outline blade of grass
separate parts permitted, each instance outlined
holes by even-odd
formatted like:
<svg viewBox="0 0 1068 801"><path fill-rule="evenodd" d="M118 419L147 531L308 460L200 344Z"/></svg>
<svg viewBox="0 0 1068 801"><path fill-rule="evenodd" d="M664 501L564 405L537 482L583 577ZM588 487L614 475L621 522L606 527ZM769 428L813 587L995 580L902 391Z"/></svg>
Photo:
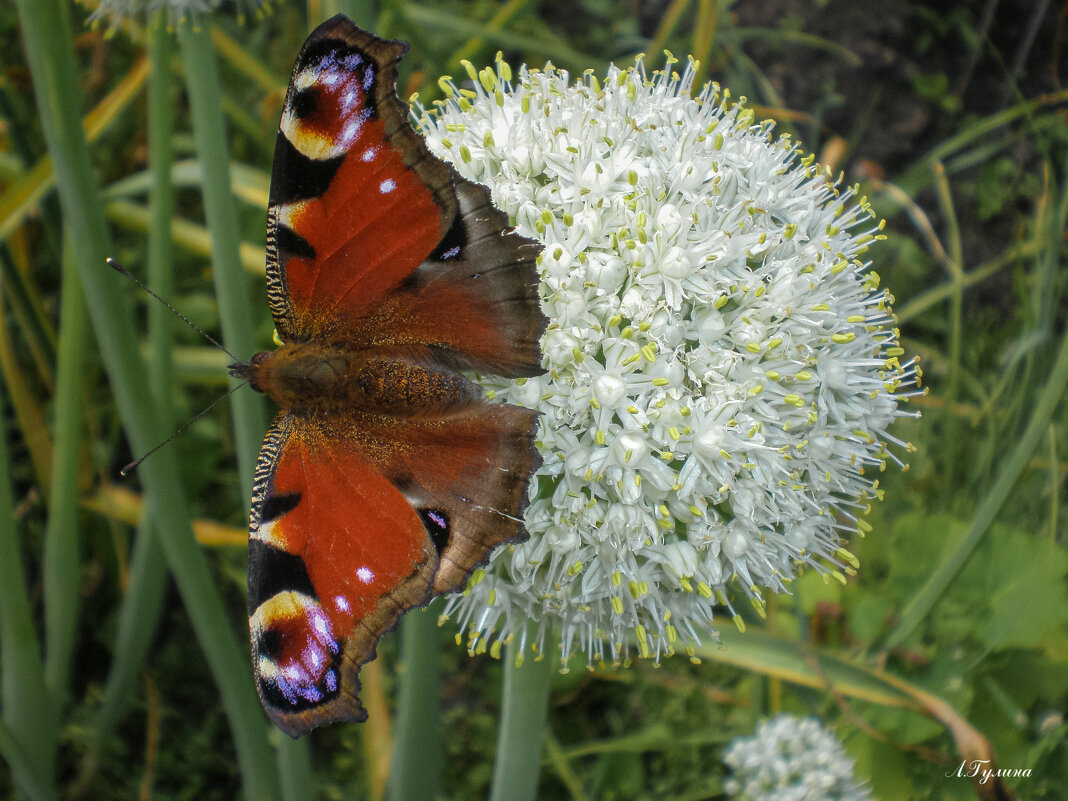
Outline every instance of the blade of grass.
<svg viewBox="0 0 1068 801"><path fill-rule="evenodd" d="M700 62L694 80L694 85L700 87L705 81L709 73L712 49L715 38L719 20L719 5L718 0L697 0L697 12L694 30L692 38L693 57Z"/></svg>
<svg viewBox="0 0 1068 801"><path fill-rule="evenodd" d="M417 48L424 53L433 52L433 41L444 31L470 37L469 42L511 49L520 48L541 54L555 64L580 73L588 67L602 72L607 61L575 50L566 40L545 33L521 36L513 31L503 29L503 21L498 28L490 24L464 18L446 10L416 5L400 6L400 13L414 28L410 35L414 47L420 44L421 28L429 29L431 33L424 46ZM470 60L477 58L480 50L469 46L448 55L448 68L455 70L460 64L459 60L471 54ZM499 19L503 14L505 20L516 14L528 0L513 0L512 4L503 5L493 19ZM425 103L441 96L441 90L433 80L420 91Z"/></svg>
<svg viewBox="0 0 1068 801"><path fill-rule="evenodd" d="M572 801L589 801L589 797L584 793L581 781L572 768L570 756L564 751L559 742L550 732L546 740L546 761L548 766L554 773L559 781L566 787Z"/></svg>
<svg viewBox="0 0 1068 801"><path fill-rule="evenodd" d="M962 369L964 272L961 266L963 262L963 251L957 219L951 192L944 168L939 161L933 165L936 190L946 229L946 238L949 245L947 257L941 261L950 273L949 277L954 288L949 300L948 319L949 327L946 360L948 373L945 383L944 396L946 409L942 416L943 440L949 446L939 450L946 487L955 487L960 479L958 475L958 417L950 411L959 399Z"/></svg>
<svg viewBox="0 0 1068 801"><path fill-rule="evenodd" d="M44 310L40 295L29 279L30 249L16 246L13 240L20 237L12 237L0 250L0 268L6 296L37 368L37 374L44 388L50 393L54 392L57 336L50 319Z"/></svg>
<svg viewBox="0 0 1068 801"><path fill-rule="evenodd" d="M12 731L4 722L0 719L0 755L9 766L13 774L19 778L19 787L30 801L54 801L57 797L53 788L39 781L30 767L31 760Z"/></svg>
<svg viewBox="0 0 1068 801"><path fill-rule="evenodd" d="M93 495L88 497L81 502L83 507L108 518L125 522L131 525L137 525L146 511L146 504L143 496L124 487L109 484L105 484ZM197 518L192 524L196 541L201 545L207 547L247 547L247 531L213 521Z"/></svg>
<svg viewBox="0 0 1068 801"><path fill-rule="evenodd" d="M552 659L547 657L536 660L521 660L521 654L515 654L509 647L504 660L504 684L502 694L502 707L490 797L491 801L533 801L537 796L538 782L547 721Z"/></svg>
<svg viewBox="0 0 1068 801"><path fill-rule="evenodd" d="M94 733L83 761L78 783L83 788L97 771L102 749L114 735L114 729L130 699L132 688L143 667L146 655L156 635L162 613L166 590L169 578L163 552L156 533L152 531L147 516L138 529L130 565L128 582L118 614L118 623L105 690L93 722Z"/></svg>
<svg viewBox="0 0 1068 801"><path fill-rule="evenodd" d="M64 240L61 303L54 425L55 438L51 495L49 499L42 568L44 588L46 652L45 679L59 708L64 707L69 689L73 653L78 631L80 599L80 582L74 579L81 574L80 553L80 530L78 518L78 471L80 459L83 405L82 384L85 347L89 335L85 303L74 255L75 246L68 233Z"/></svg>
<svg viewBox="0 0 1068 801"><path fill-rule="evenodd" d="M728 624L719 629L719 642L697 647L696 652L701 659L734 666L747 671L753 671L797 685L816 688L825 688L831 683L835 692L841 695L889 707L918 709L904 694L872 676L870 669L788 638L772 635L757 628L749 628L743 633Z"/></svg>
<svg viewBox="0 0 1068 801"><path fill-rule="evenodd" d="M211 234L213 275L219 305L224 344L238 358L250 358L256 350L253 332L248 280L241 266L237 215L230 183L229 151L221 103L222 92L209 30L198 28L190 17L178 24L178 41L185 71L197 151L203 170L202 179L206 221ZM256 457L266 429L266 415L263 397L254 392L239 392L231 398L237 455L244 497L250 498ZM229 386L234 387L243 382L231 377Z"/></svg>
<svg viewBox="0 0 1068 801"><path fill-rule="evenodd" d="M1032 239L1027 241L1015 243L999 256L976 267L964 274L962 282L965 289L979 284L1024 257L1037 254L1045 244L1040 239ZM915 296L900 307L895 309L895 315L900 323L904 323L917 317L925 311L947 300L956 290L956 283L951 281L936 285Z"/></svg>
<svg viewBox="0 0 1068 801"><path fill-rule="evenodd" d="M122 301L123 279L103 266L107 251L106 228L97 183L91 167L88 148L77 111L79 107L68 6L61 0L16 0L20 23L37 99L38 112L53 161L63 213L73 239L78 243L78 264L100 350L133 450L144 452L161 440L161 429L153 413L131 313ZM146 487L162 544L230 720L246 796L264 801L278 798L277 776L266 736L263 715L249 675L247 653L238 648L205 558L193 540L188 512L173 454L164 449L142 464L139 474Z"/></svg>
<svg viewBox="0 0 1068 801"><path fill-rule="evenodd" d="M265 94L284 92L285 82L266 68L261 60L244 49L241 44L217 27L212 26L210 32L211 41L215 50L242 75L249 79L261 88Z"/></svg>
<svg viewBox="0 0 1068 801"><path fill-rule="evenodd" d="M164 552L158 540L159 530L148 530L155 524L141 511L128 580L118 614L118 626L103 699L94 720L94 735L83 763L82 782L87 781L94 773L101 746L109 741L144 662L161 617L168 578ZM170 66L174 49L166 9L154 13L150 24L148 48L150 69L147 95L151 222L148 239L147 273L149 286L164 299L172 298L174 281L171 250L170 223L174 207L174 191L172 183L174 108L174 82ZM173 394L173 335L174 315L163 304L149 303L149 381L162 426L170 429L173 419L170 399Z"/></svg>
<svg viewBox="0 0 1068 801"><path fill-rule="evenodd" d="M266 208L268 203L270 176L262 169L238 162L231 162L231 177L234 196L257 209ZM110 201L116 201L147 193L151 190L154 179L153 174L148 170L128 175L112 183L103 190L104 197ZM202 168L197 160L188 159L173 163L168 181L176 187L201 187Z"/></svg>
<svg viewBox="0 0 1068 801"><path fill-rule="evenodd" d="M18 361L11 337L0 337L0 369L8 390L22 436L30 455L38 485L46 497L50 496L52 465L52 439L36 396L29 386L22 367ZM5 320L4 297L0 286L0 330L7 331L8 327Z"/></svg>
<svg viewBox="0 0 1068 801"><path fill-rule="evenodd" d="M24 792L43 798L55 797L55 758L57 746L58 722L53 702L44 680L38 640L22 565L10 475L5 418L5 393L0 390L0 696L6 736L0 742L0 747L9 761L14 779Z"/></svg>
<svg viewBox="0 0 1068 801"><path fill-rule="evenodd" d="M929 185L933 177L932 168L936 162L947 162L950 156L960 151L975 142L984 140L990 132L1023 118L1030 118L1043 108L1052 107L1068 102L1068 89L1042 95L1029 101L1020 102L1011 107L979 120L958 134L948 138L930 151L904 172L896 182L901 187L912 197Z"/></svg>
<svg viewBox="0 0 1068 801"><path fill-rule="evenodd" d="M531 0L507 0L496 11L493 15L484 25L487 32L494 32L502 30L505 24L530 5ZM487 45L486 38L482 36L477 36L472 38L454 54L452 64L457 67L465 60L471 60L477 57Z"/></svg>
<svg viewBox="0 0 1068 801"><path fill-rule="evenodd" d="M689 8L690 0L671 0L659 23L649 48L651 54L658 56L664 51L668 40L673 33L682 15Z"/></svg>
<svg viewBox="0 0 1068 801"><path fill-rule="evenodd" d="M365 789L365 794L370 801L381 801L385 797L390 768L390 758L393 739L393 722L385 688L385 664L382 659L374 659L361 667L359 679L361 684L361 700L368 714L368 719L359 729L359 749L364 765L364 777L361 783ZM387 637L395 637L390 633Z"/></svg>

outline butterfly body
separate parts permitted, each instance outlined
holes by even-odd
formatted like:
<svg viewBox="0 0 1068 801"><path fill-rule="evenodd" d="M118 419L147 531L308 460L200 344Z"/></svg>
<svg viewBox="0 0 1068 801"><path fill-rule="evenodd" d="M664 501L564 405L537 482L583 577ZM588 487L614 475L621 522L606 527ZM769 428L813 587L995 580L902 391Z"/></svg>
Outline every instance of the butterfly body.
<svg viewBox="0 0 1068 801"><path fill-rule="evenodd" d="M541 374L539 340L547 322L539 309L535 263L540 247L512 232L483 187L464 180L433 156L407 122L407 107L395 96L396 64L408 45L378 39L339 15L312 32L296 62L279 127L268 215L267 299L283 346L231 367L231 373L271 396L280 407L257 460L249 529L249 618L254 670L263 707L282 730L297 737L324 723L367 717L358 699L360 665L373 658L378 640L407 610L427 603L433 596L461 589L476 566L485 563L496 546L524 538L521 520L529 477L540 461L534 443L538 415L531 410L488 402L462 371L472 370L516 377Z"/></svg>
<svg viewBox="0 0 1068 801"><path fill-rule="evenodd" d="M303 414L366 411L397 417L418 418L444 417L480 401L483 393L461 373L434 364L431 354L419 354L414 348L394 349L357 349L313 343L285 344L276 351L257 354L247 368L234 368L257 391L266 393L282 408L299 411Z"/></svg>

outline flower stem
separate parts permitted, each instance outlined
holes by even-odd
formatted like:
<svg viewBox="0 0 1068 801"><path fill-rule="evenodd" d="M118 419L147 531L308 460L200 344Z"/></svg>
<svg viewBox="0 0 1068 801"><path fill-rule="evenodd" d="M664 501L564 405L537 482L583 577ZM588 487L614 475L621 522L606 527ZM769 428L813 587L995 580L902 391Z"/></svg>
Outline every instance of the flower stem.
<svg viewBox="0 0 1068 801"><path fill-rule="evenodd" d="M547 718L552 659L526 660L517 668L515 657L509 648L505 661L505 672L500 725L493 779L490 797L491 801L533 801L537 796L538 780Z"/></svg>
<svg viewBox="0 0 1068 801"><path fill-rule="evenodd" d="M442 761L440 706L440 684L438 670L438 639L434 612L427 610L413 610L404 616L400 625L402 635L401 656L403 669L400 675L396 737L389 774L389 796L392 801L417 801L439 797Z"/></svg>
<svg viewBox="0 0 1068 801"><path fill-rule="evenodd" d="M118 615L118 624L105 692L94 721L95 735L90 739L81 779L87 782L96 768L104 745L109 742L116 724L130 698L131 687L141 670L159 625L168 579L165 556L150 518L143 514L133 549L125 592ZM147 273L150 286L163 298L171 299L174 285L170 230L174 206L174 189L171 181L174 91L170 65L173 53L173 35L168 29L168 12L162 8L155 13L150 27L148 53L150 64L147 93L149 162L152 175L152 186L150 198L151 220L148 237ZM170 402L173 392L173 315L163 304L151 303L148 309L151 358L147 366L151 391L155 394L154 403L164 428L171 427L173 417Z"/></svg>

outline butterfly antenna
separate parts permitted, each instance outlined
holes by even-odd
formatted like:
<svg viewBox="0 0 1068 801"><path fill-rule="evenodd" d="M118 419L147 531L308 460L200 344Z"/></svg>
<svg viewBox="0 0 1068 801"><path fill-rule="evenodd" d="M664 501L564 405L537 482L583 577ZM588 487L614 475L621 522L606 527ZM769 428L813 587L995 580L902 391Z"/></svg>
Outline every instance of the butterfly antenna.
<svg viewBox="0 0 1068 801"><path fill-rule="evenodd" d="M112 258L108 257L106 261L109 266L132 281L140 288L162 304L190 327L199 333L207 340L225 353L236 362L240 360L231 353L219 342L213 337L191 321L173 306Z"/></svg>
<svg viewBox="0 0 1068 801"><path fill-rule="evenodd" d="M138 468L146 459L183 433L195 422L207 414L222 401L228 398L239 389L246 385L242 383L231 389L225 394L216 399L200 412L183 424L168 437L143 455L125 466L120 471L120 475L125 477Z"/></svg>

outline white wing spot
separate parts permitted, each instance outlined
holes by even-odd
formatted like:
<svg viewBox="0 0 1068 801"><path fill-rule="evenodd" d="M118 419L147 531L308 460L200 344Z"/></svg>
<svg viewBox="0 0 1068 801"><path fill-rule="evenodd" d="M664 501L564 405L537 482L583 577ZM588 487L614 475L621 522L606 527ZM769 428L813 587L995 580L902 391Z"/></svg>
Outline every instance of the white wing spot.
<svg viewBox="0 0 1068 801"><path fill-rule="evenodd" d="M350 612L350 607L349 603L345 597L341 595L337 595L334 600L335 606L339 611L346 612Z"/></svg>
<svg viewBox="0 0 1068 801"><path fill-rule="evenodd" d="M377 156L379 151L379 147L370 147L362 153L360 157L362 161L367 162L374 160Z"/></svg>
<svg viewBox="0 0 1068 801"><path fill-rule="evenodd" d="M380 193L385 194L391 192L396 189L396 182L392 179L387 179L380 184Z"/></svg>
<svg viewBox="0 0 1068 801"><path fill-rule="evenodd" d="M359 580L364 583L367 584L371 583L375 577L373 572L367 566L362 566L356 570L356 575Z"/></svg>

